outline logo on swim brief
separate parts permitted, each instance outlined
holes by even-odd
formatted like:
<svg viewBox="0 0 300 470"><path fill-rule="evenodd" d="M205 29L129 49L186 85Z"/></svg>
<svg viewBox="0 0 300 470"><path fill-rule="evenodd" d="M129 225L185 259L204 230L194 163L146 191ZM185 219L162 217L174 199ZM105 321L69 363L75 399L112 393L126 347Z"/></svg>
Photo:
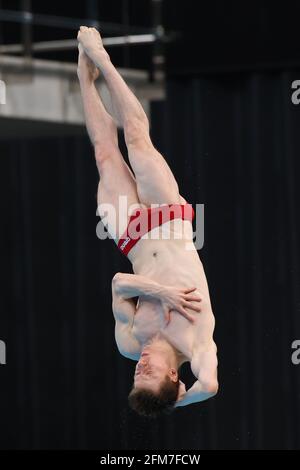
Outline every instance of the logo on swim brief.
<svg viewBox="0 0 300 470"><path fill-rule="evenodd" d="M124 249L130 241L131 240L130 237L126 237L128 238L120 245L120 249L123 250L124 250Z"/></svg>
<svg viewBox="0 0 300 470"><path fill-rule="evenodd" d="M129 251L140 239L165 240L185 240L185 249L188 251L196 249L199 250L204 246L204 204L198 204L194 205L188 204L152 204L148 206L141 204L128 204L128 199L126 195L120 195L115 205L107 203L99 203L96 214L102 220L97 224L96 231L97 237L102 240L109 238L114 239L122 251L127 251L126 246L130 244Z"/></svg>
<svg viewBox="0 0 300 470"><path fill-rule="evenodd" d="M0 365L5 365L6 363L6 345L4 341L0 340Z"/></svg>
<svg viewBox="0 0 300 470"><path fill-rule="evenodd" d="M0 80L0 104L6 104L6 85L4 81L2 80Z"/></svg>

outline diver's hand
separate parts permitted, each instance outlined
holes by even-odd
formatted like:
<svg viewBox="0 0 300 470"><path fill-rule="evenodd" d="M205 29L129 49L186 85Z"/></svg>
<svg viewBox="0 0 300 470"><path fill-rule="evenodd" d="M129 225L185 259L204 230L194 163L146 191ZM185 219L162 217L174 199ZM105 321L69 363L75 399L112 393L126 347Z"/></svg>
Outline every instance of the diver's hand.
<svg viewBox="0 0 300 470"><path fill-rule="evenodd" d="M168 286L164 286L161 291L160 298L165 316L168 325L170 318L170 313L173 309L179 313L191 322L194 322L194 317L185 309L190 309L200 313L199 301L200 303L202 299L199 294L194 292L197 287L180 289L175 287Z"/></svg>

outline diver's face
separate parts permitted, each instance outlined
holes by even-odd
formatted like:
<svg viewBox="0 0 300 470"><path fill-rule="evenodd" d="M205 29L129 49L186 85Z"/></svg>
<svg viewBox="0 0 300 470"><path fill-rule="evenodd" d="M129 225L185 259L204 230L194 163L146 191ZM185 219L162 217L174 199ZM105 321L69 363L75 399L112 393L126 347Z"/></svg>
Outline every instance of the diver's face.
<svg viewBox="0 0 300 470"><path fill-rule="evenodd" d="M143 352L136 366L134 378L134 387L139 388L145 388L150 390L154 392L158 392L161 384L165 379L169 369L165 361L162 357L158 352Z"/></svg>

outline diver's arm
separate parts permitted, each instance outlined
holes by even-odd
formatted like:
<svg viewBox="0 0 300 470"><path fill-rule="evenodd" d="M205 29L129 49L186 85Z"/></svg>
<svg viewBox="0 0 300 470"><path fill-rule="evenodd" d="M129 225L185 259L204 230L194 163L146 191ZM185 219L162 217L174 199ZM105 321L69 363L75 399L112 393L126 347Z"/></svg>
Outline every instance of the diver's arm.
<svg viewBox="0 0 300 470"><path fill-rule="evenodd" d="M201 310L198 303L202 300L199 294L195 293L196 287L179 289L181 288L173 286L168 286L160 284L146 277L140 275L120 273L117 273L114 277L112 283L113 289L117 295L124 299L128 299L142 295L153 299L157 299L161 301L163 312L168 323L170 320L170 311L173 309L193 323L194 318L186 309L192 310L198 312L202 311Z"/></svg>
<svg viewBox="0 0 300 470"><path fill-rule="evenodd" d="M217 358L217 351L215 343L212 341L209 345L203 346L194 352L191 362L191 368L194 374L198 379L188 391L179 398L175 405L176 407L189 405L190 404L206 400L216 395L218 391L217 368L218 363Z"/></svg>
<svg viewBox="0 0 300 470"><path fill-rule="evenodd" d="M140 344L132 333L132 328L136 307L135 303L133 299L125 299L116 293L114 286L112 283L112 308L115 321L115 337L117 346L120 353L125 357L134 360L138 360L140 354L141 348Z"/></svg>
<svg viewBox="0 0 300 470"><path fill-rule="evenodd" d="M184 395L181 399L176 402L175 407L185 406L194 403L200 402L208 399L212 397L217 394L218 388L218 384L213 381L210 383L205 384L197 380L193 385Z"/></svg>
<svg viewBox="0 0 300 470"><path fill-rule="evenodd" d="M145 295L154 298L160 298L162 294L163 290L163 286L148 278L144 276L133 274L121 273L117 273L114 277L112 281L113 288L116 294L120 296L124 299L128 299L142 295Z"/></svg>

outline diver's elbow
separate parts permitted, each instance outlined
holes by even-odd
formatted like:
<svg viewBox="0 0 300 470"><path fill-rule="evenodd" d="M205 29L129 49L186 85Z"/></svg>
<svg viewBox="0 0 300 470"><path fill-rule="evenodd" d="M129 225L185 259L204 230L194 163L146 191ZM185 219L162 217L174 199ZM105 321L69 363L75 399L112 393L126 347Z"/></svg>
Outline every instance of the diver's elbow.
<svg viewBox="0 0 300 470"><path fill-rule="evenodd" d="M203 391L206 393L211 394L209 395L213 396L217 394L219 389L219 385L217 380L209 380L204 382L202 382Z"/></svg>

